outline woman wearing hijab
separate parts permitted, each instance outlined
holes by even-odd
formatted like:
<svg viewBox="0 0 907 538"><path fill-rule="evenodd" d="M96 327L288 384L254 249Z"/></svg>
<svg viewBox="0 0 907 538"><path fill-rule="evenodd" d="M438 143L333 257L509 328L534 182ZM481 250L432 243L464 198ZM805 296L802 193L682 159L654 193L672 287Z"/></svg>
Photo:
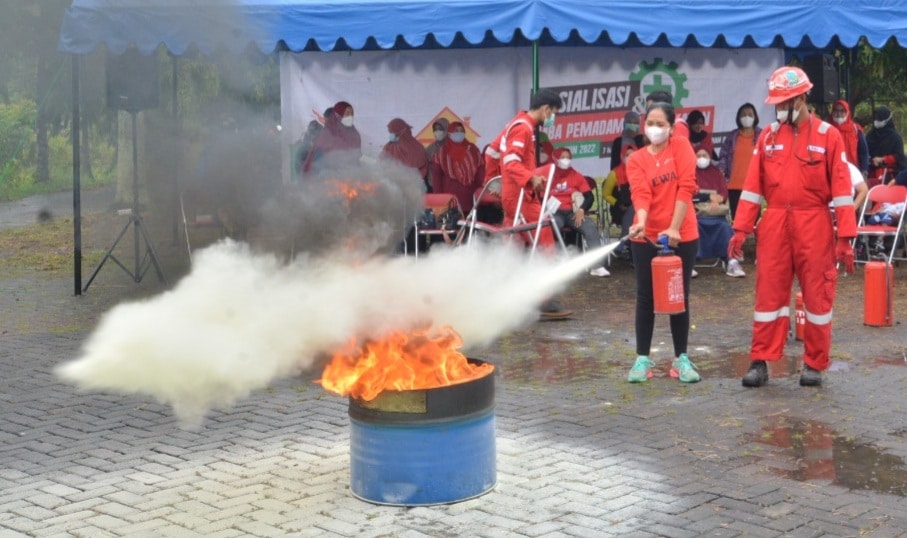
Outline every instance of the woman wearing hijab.
<svg viewBox="0 0 907 538"><path fill-rule="evenodd" d="M866 137L870 155L869 178L866 183L871 187L881 183L893 181L895 177L907 164L903 148L903 140L900 134L896 131L892 114L888 107L882 106L874 111L873 128Z"/></svg>
<svg viewBox="0 0 907 538"><path fill-rule="evenodd" d="M624 117L622 135L613 141L611 149L611 158L610 169L613 170L619 166L622 162L622 158L625 151L622 149L628 146L639 147L643 145L642 137L639 131L640 116L636 111L627 111Z"/></svg>
<svg viewBox="0 0 907 538"><path fill-rule="evenodd" d="M868 176L869 164L869 154L868 145L862 127L853 121L849 105L846 100L838 100L833 103L832 114L832 123L842 134L848 162L858 167L864 178Z"/></svg>
<svg viewBox="0 0 907 538"><path fill-rule="evenodd" d="M431 186L426 182L429 166L425 148L414 137L412 133L412 127L400 118L394 118L387 125L389 140L382 149L381 156L392 159L407 167L415 169L425 184L427 191L431 193Z"/></svg>
<svg viewBox="0 0 907 538"><path fill-rule="evenodd" d="M438 150L430 160L430 164L432 183L432 191L436 193L446 193L455 195L464 213L469 213L473 206L473 193L483 185L485 171L484 158L476 145L466 139L465 126L457 121L449 124L446 138Z"/></svg>
<svg viewBox="0 0 907 538"><path fill-rule="evenodd" d="M354 125L354 113L352 105L344 101L340 101L333 106L332 113L325 116L325 123L303 165L303 174L309 174L316 168L316 164L330 153L344 153L344 157L356 162L361 158L361 137Z"/></svg>
<svg viewBox="0 0 907 538"><path fill-rule="evenodd" d="M695 152L704 147L709 153L713 160L717 160L713 142L710 133L705 130L705 118L703 113L699 110L692 110L687 117L687 123L690 130L689 140Z"/></svg>
<svg viewBox="0 0 907 538"><path fill-rule="evenodd" d="M450 123L448 119L444 118L440 118L432 124L432 129L434 140L431 144L426 147L426 153L427 157L430 161L436 152L440 149L447 137Z"/></svg>

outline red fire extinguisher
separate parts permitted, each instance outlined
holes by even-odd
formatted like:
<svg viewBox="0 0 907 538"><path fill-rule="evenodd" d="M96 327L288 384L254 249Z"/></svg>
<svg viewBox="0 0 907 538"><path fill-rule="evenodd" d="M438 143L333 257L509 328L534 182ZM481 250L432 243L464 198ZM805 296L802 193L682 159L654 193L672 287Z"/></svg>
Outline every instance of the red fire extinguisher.
<svg viewBox="0 0 907 538"><path fill-rule="evenodd" d="M668 245L668 236L663 236L658 239L662 247L657 257L653 258L651 265L654 302L654 313L659 314L677 314L685 311L685 297L683 283L683 270L681 258L675 255Z"/></svg>

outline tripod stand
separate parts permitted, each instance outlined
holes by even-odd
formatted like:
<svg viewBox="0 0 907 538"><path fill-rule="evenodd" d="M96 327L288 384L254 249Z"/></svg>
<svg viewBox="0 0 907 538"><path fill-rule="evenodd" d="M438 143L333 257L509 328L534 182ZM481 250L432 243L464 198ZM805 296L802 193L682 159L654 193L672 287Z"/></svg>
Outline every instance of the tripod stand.
<svg viewBox="0 0 907 538"><path fill-rule="evenodd" d="M152 264L160 281L166 283L159 259L143 222L139 209L138 172L138 150L137 141L136 110L130 110L131 120L132 153L133 169L133 195L132 208L128 210L130 219L121 231L100 262L83 288L83 292L87 290L107 260L111 260L132 277L136 284L140 282ZM132 225L134 232L134 271L126 267L113 253L113 252L128 230ZM140 239L144 239L145 249L144 257L140 252Z"/></svg>

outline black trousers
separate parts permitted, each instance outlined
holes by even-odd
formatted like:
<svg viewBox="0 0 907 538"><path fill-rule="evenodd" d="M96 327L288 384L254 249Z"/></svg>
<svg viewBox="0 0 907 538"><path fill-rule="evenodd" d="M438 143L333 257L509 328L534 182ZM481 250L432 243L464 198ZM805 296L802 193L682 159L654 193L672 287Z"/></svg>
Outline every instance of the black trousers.
<svg viewBox="0 0 907 538"><path fill-rule="evenodd" d="M650 352L655 320L651 262L658 254L658 249L649 243L631 241L631 252L634 262L637 285L635 316L636 354L648 356ZM690 322L689 303L690 283L698 249L698 239L692 241L680 242L673 252L682 259L683 281L685 312L669 315L675 357L687 352Z"/></svg>

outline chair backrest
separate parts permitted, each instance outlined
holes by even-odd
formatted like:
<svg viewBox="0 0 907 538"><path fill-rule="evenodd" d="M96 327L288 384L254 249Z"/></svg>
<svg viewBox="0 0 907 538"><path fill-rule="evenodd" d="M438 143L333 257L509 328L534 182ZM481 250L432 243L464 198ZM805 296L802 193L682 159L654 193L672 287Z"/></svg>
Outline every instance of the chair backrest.
<svg viewBox="0 0 907 538"><path fill-rule="evenodd" d="M424 195L424 209L432 209L436 216L439 216L452 207L462 211L458 200L455 195L446 193L428 193Z"/></svg>
<svg viewBox="0 0 907 538"><path fill-rule="evenodd" d="M874 204L889 203L903 203L907 198L907 187L900 185L879 185L871 188L866 199Z"/></svg>
<svg viewBox="0 0 907 538"><path fill-rule="evenodd" d="M474 205L489 203L499 204L501 202L502 182L502 177L498 175L489 179L477 193L474 198Z"/></svg>

